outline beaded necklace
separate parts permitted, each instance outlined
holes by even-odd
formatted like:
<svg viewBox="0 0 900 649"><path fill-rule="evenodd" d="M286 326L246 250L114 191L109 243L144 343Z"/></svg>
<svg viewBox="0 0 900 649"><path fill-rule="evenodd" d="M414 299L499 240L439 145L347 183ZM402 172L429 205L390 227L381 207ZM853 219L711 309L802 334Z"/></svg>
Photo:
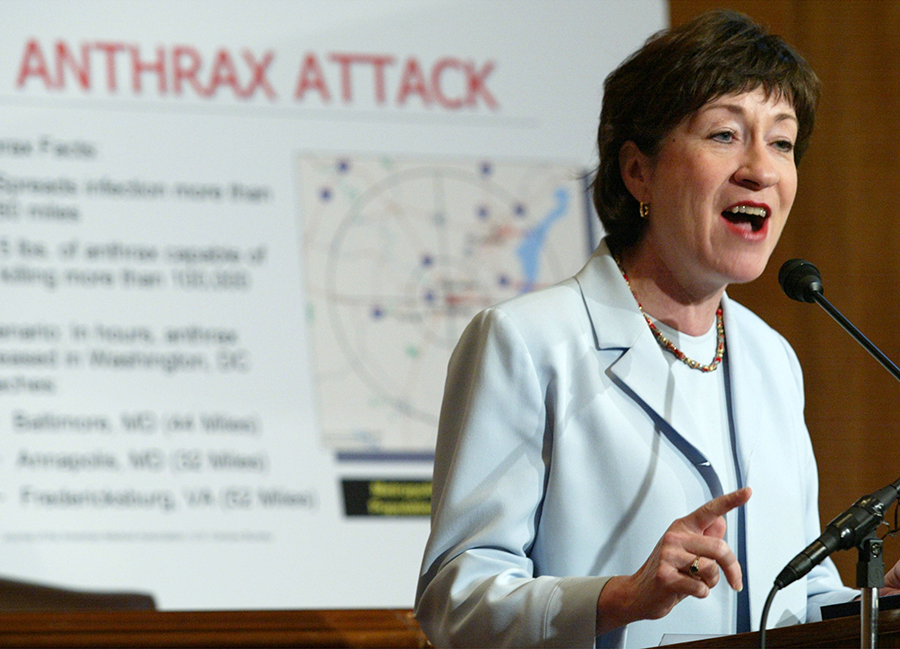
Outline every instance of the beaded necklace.
<svg viewBox="0 0 900 649"><path fill-rule="evenodd" d="M680 361L692 368L704 372L712 372L718 367L724 356L725 340L723 312L720 305L716 312L716 320L717 342L716 353L712 362L708 364L703 364L689 357L668 339L645 312L632 287L618 255L614 258L621 273L638 306L640 311L660 346L667 351L671 353Z"/></svg>

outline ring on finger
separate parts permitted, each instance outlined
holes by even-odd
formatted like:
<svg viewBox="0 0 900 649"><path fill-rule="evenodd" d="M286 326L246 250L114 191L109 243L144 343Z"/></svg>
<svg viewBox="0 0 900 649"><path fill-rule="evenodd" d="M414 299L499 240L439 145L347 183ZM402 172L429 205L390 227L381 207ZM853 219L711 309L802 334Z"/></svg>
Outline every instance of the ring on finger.
<svg viewBox="0 0 900 649"><path fill-rule="evenodd" d="M688 571L690 575L695 578L700 579L700 557L696 556L692 563L690 565Z"/></svg>

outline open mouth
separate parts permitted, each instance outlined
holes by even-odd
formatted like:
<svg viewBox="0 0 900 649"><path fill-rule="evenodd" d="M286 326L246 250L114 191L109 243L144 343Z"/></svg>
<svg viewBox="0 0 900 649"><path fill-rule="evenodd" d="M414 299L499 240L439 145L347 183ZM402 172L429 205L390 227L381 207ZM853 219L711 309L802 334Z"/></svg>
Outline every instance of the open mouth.
<svg viewBox="0 0 900 649"><path fill-rule="evenodd" d="M763 207L747 205L735 205L722 212L722 216L731 223L738 225L742 225L746 224L753 232L757 232L762 229L769 214L768 210Z"/></svg>

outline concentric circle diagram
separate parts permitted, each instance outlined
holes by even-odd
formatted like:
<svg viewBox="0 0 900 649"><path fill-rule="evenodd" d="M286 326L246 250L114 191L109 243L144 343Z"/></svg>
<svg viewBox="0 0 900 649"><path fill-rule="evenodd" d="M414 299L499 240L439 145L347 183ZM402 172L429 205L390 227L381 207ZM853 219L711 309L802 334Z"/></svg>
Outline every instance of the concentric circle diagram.
<svg viewBox="0 0 900 649"><path fill-rule="evenodd" d="M308 157L301 160L300 181L303 190L305 267L321 428L328 443L341 448L415 452L433 448L447 363L462 330L478 311L511 297L569 276L583 264L589 250L582 172L576 168L544 165L518 166L480 162L471 164Z"/></svg>

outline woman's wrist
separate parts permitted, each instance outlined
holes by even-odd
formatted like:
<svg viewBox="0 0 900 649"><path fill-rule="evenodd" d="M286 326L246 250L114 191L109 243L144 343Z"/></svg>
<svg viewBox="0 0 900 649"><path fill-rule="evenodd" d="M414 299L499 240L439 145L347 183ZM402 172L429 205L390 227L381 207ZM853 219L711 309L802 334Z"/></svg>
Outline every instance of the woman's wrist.
<svg viewBox="0 0 900 649"><path fill-rule="evenodd" d="M621 576L614 576L609 579L601 591L598 599L596 623L597 635L604 634L626 625L638 619L634 616L634 591L631 585L629 577Z"/></svg>

